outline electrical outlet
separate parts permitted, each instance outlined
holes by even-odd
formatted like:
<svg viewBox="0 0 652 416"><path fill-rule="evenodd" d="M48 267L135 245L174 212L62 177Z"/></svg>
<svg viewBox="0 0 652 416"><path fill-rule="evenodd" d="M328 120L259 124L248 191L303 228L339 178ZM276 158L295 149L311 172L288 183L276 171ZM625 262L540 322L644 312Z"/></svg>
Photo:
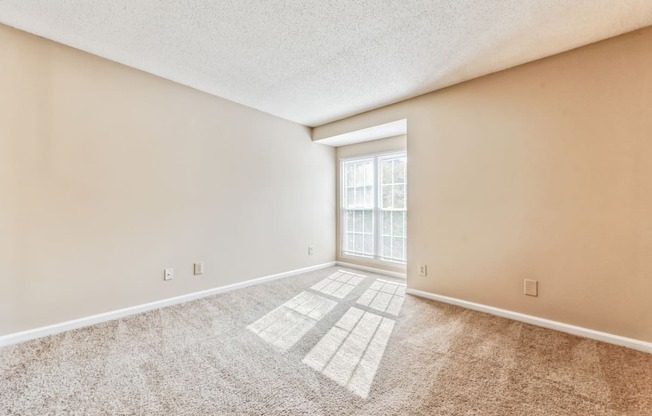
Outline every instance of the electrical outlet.
<svg viewBox="0 0 652 416"><path fill-rule="evenodd" d="M524 294L528 296L538 297L538 281L534 280L526 279L524 279Z"/></svg>
<svg viewBox="0 0 652 416"><path fill-rule="evenodd" d="M174 276L174 272L173 268L167 268L165 269L164 270L164 280L172 280Z"/></svg>
<svg viewBox="0 0 652 416"><path fill-rule="evenodd" d="M420 265L419 268L419 276L427 276L427 265Z"/></svg>
<svg viewBox="0 0 652 416"><path fill-rule="evenodd" d="M313 248L314 247L310 246L308 248L308 255L313 255Z"/></svg>
<svg viewBox="0 0 652 416"><path fill-rule="evenodd" d="M204 271L204 266L203 262L196 262L198 263L194 263L194 270L193 268L194 275L202 275Z"/></svg>

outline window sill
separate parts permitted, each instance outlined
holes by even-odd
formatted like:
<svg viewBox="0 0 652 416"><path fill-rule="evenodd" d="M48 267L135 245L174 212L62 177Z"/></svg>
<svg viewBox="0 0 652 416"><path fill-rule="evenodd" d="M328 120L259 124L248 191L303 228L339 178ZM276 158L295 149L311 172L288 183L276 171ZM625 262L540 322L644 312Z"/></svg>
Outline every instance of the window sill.
<svg viewBox="0 0 652 416"><path fill-rule="evenodd" d="M391 271L393 269L399 270L403 272L407 270L407 265L399 263L393 262L384 261L377 259L369 257L349 255L340 253L338 258L348 262L355 263L355 262L371 264L384 268Z"/></svg>

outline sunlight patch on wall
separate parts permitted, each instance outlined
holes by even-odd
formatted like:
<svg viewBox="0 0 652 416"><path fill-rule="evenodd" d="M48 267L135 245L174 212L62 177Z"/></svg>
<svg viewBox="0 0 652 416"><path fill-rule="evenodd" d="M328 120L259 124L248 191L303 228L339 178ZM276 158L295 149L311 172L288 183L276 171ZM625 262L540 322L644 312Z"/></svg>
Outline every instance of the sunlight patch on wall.
<svg viewBox="0 0 652 416"><path fill-rule="evenodd" d="M322 280L310 288L316 291L335 297L342 299L348 295L358 284L364 280L366 276L340 270L337 272Z"/></svg>
<svg viewBox="0 0 652 416"><path fill-rule="evenodd" d="M406 285L378 279L362 294L357 303L379 311L388 313L397 317L403 305L405 298Z"/></svg>
<svg viewBox="0 0 652 416"><path fill-rule="evenodd" d="M312 293L304 291L275 309L271 311L247 327L251 331L269 343L285 352L299 340L322 318L336 306L337 302Z"/></svg>
<svg viewBox="0 0 652 416"><path fill-rule="evenodd" d="M352 307L341 318L306 356L302 362L363 398L367 397L387 344L394 327L395 321L357 308Z"/></svg>

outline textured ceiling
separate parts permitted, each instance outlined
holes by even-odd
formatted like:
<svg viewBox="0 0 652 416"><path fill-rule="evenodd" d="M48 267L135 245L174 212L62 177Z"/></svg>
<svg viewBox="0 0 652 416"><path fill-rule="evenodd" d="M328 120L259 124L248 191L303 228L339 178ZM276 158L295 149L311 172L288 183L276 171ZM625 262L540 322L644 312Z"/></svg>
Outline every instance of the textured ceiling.
<svg viewBox="0 0 652 416"><path fill-rule="evenodd" d="M0 22L308 126L314 126L415 96L466 80L564 51L652 24L652 0L338 0L267 0L110 0L0 0Z"/></svg>

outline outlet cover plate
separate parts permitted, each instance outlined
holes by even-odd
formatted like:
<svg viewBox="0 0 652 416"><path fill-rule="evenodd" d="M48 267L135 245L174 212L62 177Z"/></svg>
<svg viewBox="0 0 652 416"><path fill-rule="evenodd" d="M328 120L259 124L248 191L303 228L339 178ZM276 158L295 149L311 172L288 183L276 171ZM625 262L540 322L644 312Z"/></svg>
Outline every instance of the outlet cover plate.
<svg viewBox="0 0 652 416"><path fill-rule="evenodd" d="M164 280L172 280L174 276L174 272L173 268L167 268L165 269L164 270Z"/></svg>
<svg viewBox="0 0 652 416"><path fill-rule="evenodd" d="M524 279L524 294L528 296L538 297L538 281L529 279Z"/></svg>

